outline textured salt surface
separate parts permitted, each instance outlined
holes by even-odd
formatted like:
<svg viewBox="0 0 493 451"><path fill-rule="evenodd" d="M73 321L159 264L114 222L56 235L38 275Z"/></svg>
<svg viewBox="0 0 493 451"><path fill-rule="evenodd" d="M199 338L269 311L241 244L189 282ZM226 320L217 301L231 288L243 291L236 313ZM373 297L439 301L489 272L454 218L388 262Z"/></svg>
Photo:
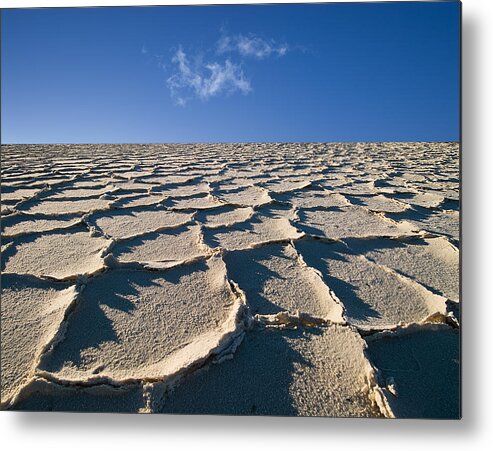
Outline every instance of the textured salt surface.
<svg viewBox="0 0 493 451"><path fill-rule="evenodd" d="M204 227L211 228L216 228L222 226L229 226L234 224L243 222L251 218L254 212L254 211L251 207L241 208L242 207L234 208L227 207L223 209L218 209L211 211L201 211L196 214L196 218Z"/></svg>
<svg viewBox="0 0 493 451"><path fill-rule="evenodd" d="M437 211L422 209L416 210L412 210L399 214L389 214L388 216L395 220L402 221L406 221L414 225L415 227L433 234L443 235L451 238L455 243L459 243L459 212L453 211Z"/></svg>
<svg viewBox="0 0 493 451"><path fill-rule="evenodd" d="M184 213L174 213L167 210L153 209L154 210L118 211L114 211L96 214L87 220L89 223L93 224L106 235L113 238L120 239L129 238L147 233L174 227L184 224L192 219L192 215Z"/></svg>
<svg viewBox="0 0 493 451"><path fill-rule="evenodd" d="M75 293L73 289L66 286L38 280L28 276L20 276L3 274L2 279L1 326L1 405L7 404L29 380L34 372L38 358L41 352L51 339L59 324L63 319L65 311L72 301Z"/></svg>
<svg viewBox="0 0 493 451"><path fill-rule="evenodd" d="M33 215L14 214L6 218L2 218L2 237L12 237L39 232L46 232L51 230L62 229L75 225L80 222L80 216L69 216L65 217L61 216L54 217L48 217Z"/></svg>
<svg viewBox="0 0 493 451"><path fill-rule="evenodd" d="M245 206L256 206L268 203L272 201L272 199L266 190L254 187L247 187L235 190L225 191L216 191L215 194L222 202L227 203Z"/></svg>
<svg viewBox="0 0 493 451"><path fill-rule="evenodd" d="M2 145L2 407L14 409L44 410L352 416L457 418L460 414L459 393L459 208L458 145L454 143L254 143L244 144L142 145Z"/></svg>
<svg viewBox="0 0 493 451"><path fill-rule="evenodd" d="M130 208L151 205L155 205L161 203L166 199L162 196L156 195L141 195L137 196L131 195L127 195L125 196L121 196L115 197L115 205L119 207Z"/></svg>
<svg viewBox="0 0 493 451"><path fill-rule="evenodd" d="M200 195L186 198L170 198L169 205L175 210L194 210L209 209L219 207L224 204L210 195Z"/></svg>
<svg viewBox="0 0 493 451"><path fill-rule="evenodd" d="M29 199L41 191L39 189L35 189L23 188L12 190L8 190L2 187L1 196L2 202L9 201L19 201L25 199Z"/></svg>
<svg viewBox="0 0 493 451"><path fill-rule="evenodd" d="M226 227L209 230L204 230L204 240L207 245L213 248L221 248L229 250L238 250L251 248L263 244L279 241L285 241L298 238L303 235L285 218L279 218L273 219L264 217L254 216L249 222Z"/></svg>
<svg viewBox="0 0 493 451"><path fill-rule="evenodd" d="M300 218L299 223L301 229L306 233L324 237L331 239L338 240L343 238L356 237L360 238L376 236L398 236L410 233L412 229L406 225L392 223L384 218L370 212L362 207L355 206L343 209L333 210L302 210L299 214Z"/></svg>
<svg viewBox="0 0 493 451"><path fill-rule="evenodd" d="M109 241L103 238L92 237L87 231L81 230L74 231L52 232L39 236L33 235L20 238L14 242L14 247L2 255L2 266L4 271L8 273L29 274L37 276L45 276L60 279L64 279L81 275L93 273L103 268L102 252L108 246Z"/></svg>
<svg viewBox="0 0 493 451"><path fill-rule="evenodd" d="M120 387L112 387L108 385L91 387L65 386L50 382L42 378L35 378L28 388L23 392L22 396L14 406L14 410L43 411L101 412L122 412L131 413L145 411L145 393L142 387L138 385L132 385Z"/></svg>
<svg viewBox="0 0 493 451"><path fill-rule="evenodd" d="M388 198L382 195L375 195L377 196L361 197L348 196L350 202L355 205L360 205L365 207L369 209L370 211L386 213L399 213L408 210L410 207L407 205L397 201Z"/></svg>
<svg viewBox="0 0 493 451"><path fill-rule="evenodd" d="M27 203L20 209L32 214L37 213L48 215L70 214L81 213L88 213L92 211L108 209L111 203L107 200L99 199L81 199L59 200L53 200L47 199L39 202Z"/></svg>
<svg viewBox="0 0 493 451"><path fill-rule="evenodd" d="M334 207L341 207L348 206L349 204L346 198L340 194L327 192L328 191L309 191L305 190L294 193L284 194L276 196L277 200L288 203L297 208L319 208L323 207L327 208Z"/></svg>
<svg viewBox="0 0 493 451"><path fill-rule="evenodd" d="M148 234L141 238L137 238L123 243L113 249L113 254L119 261L158 262L169 263L189 260L199 256L208 254L211 250L201 243L201 232L199 226L186 226L153 234Z"/></svg>

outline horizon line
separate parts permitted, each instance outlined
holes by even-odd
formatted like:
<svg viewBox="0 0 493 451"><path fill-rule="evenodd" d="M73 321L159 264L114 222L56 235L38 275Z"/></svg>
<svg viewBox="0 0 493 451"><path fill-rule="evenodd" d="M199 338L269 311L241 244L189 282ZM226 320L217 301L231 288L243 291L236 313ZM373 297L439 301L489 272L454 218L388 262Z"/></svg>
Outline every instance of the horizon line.
<svg viewBox="0 0 493 451"><path fill-rule="evenodd" d="M179 142L2 142L0 145L84 145L99 145L103 144L108 145L160 145L164 144L177 145L208 144L340 144L363 143L456 143L460 144L462 140L403 140L389 141L385 140L355 141L346 141L341 141L201 141Z"/></svg>

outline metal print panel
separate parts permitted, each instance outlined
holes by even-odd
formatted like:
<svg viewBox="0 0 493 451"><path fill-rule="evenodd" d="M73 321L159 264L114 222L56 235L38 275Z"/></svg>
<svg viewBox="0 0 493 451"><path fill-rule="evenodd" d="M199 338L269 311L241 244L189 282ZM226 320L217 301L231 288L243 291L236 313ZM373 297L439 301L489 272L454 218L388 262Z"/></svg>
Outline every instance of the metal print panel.
<svg viewBox="0 0 493 451"><path fill-rule="evenodd" d="M1 350L1 406L6 410L398 418L460 418L460 301L459 268L460 223L459 156L460 3L454 2L366 3L117 8L2 9L2 133L1 200L2 227Z"/></svg>

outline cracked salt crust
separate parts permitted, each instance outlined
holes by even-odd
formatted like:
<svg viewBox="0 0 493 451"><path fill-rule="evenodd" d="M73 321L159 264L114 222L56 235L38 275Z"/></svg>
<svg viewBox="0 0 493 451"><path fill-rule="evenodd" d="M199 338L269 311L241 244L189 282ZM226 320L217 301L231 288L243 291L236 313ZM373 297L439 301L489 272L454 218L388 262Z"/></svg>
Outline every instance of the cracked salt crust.
<svg viewBox="0 0 493 451"><path fill-rule="evenodd" d="M98 197L104 194L112 192L116 189L114 185L110 185L100 188L70 188L57 191L49 194L48 200L69 199L73 199L93 197Z"/></svg>
<svg viewBox="0 0 493 451"><path fill-rule="evenodd" d="M144 206L155 205L161 203L166 199L161 195L143 195L137 196L130 194L131 195L118 196L114 197L115 202L114 206L118 208L131 208Z"/></svg>
<svg viewBox="0 0 493 451"><path fill-rule="evenodd" d="M22 211L32 214L37 214L35 213L50 215L84 213L88 213L92 211L108 209L111 204L109 201L102 199L82 199L60 200L51 200L48 198L36 202L30 205L28 204L23 205Z"/></svg>
<svg viewBox="0 0 493 451"><path fill-rule="evenodd" d="M276 199L281 202L287 202L296 208L320 208L343 207L348 206L349 204L345 197L339 194L326 191L317 191L301 191L277 196Z"/></svg>
<svg viewBox="0 0 493 451"><path fill-rule="evenodd" d="M30 188L19 189L12 191L8 190L7 192L3 187L1 195L2 202L7 201L17 201L32 198L41 191L38 189L28 189Z"/></svg>
<svg viewBox="0 0 493 451"><path fill-rule="evenodd" d="M42 373L50 373L55 380L81 381L100 378L121 381L139 378L144 379L159 379L168 376L179 369L179 363L187 361L186 350L192 355L208 354L207 345L222 333L222 326L233 311L235 298L226 279L226 271L223 261L217 256L201 262L160 272L150 272L131 270L115 270L90 280L81 295L70 321L64 338L41 362L39 369Z"/></svg>
<svg viewBox="0 0 493 451"><path fill-rule="evenodd" d="M196 209L196 210L216 208L222 206L223 204L212 196L210 195L199 195L187 198L182 198L178 197L174 198L169 198L169 204L173 210L191 210Z"/></svg>
<svg viewBox="0 0 493 451"><path fill-rule="evenodd" d="M253 216L254 212L253 208L249 207L227 207L208 211L198 212L196 216L196 220L202 223L204 227L211 228L217 228L223 226L230 226L234 224L244 222L248 220Z"/></svg>
<svg viewBox="0 0 493 451"><path fill-rule="evenodd" d="M106 235L116 239L125 239L152 232L182 225L190 221L193 215L186 213L171 212L163 209L139 210L134 211L118 210L106 212L102 214L97 214L88 218L88 222L94 224Z"/></svg>
<svg viewBox="0 0 493 451"><path fill-rule="evenodd" d="M303 232L335 240L354 237L397 236L408 234L412 232L412 228L407 224L394 223L389 221L384 218L372 213L361 207L353 206L333 211L329 210L301 210L299 214L300 218L298 222Z"/></svg>
<svg viewBox="0 0 493 451"><path fill-rule="evenodd" d="M208 230L204 229L204 241L210 248L223 248L229 250L237 250L253 248L259 245L273 243L280 241L286 241L299 238L304 235L292 226L288 219L282 218L278 219L274 219L262 217L253 217L250 221L232 226Z"/></svg>
<svg viewBox="0 0 493 451"><path fill-rule="evenodd" d="M448 236L458 243L460 230L459 223L459 212L453 211L421 211L413 213L411 212L406 212L394 215L390 214L388 216L395 220L402 220L412 224L417 228L435 234Z"/></svg>
<svg viewBox="0 0 493 451"><path fill-rule="evenodd" d="M410 198L408 201L410 204L415 205L426 208L435 208L439 206L444 200L444 196L438 194L430 193L419 193Z"/></svg>
<svg viewBox="0 0 493 451"><path fill-rule="evenodd" d="M454 143L254 143L242 144L150 145L2 145L3 280L17 277L20 283L2 286L2 313L10 327L2 331L2 356L10 353L10 359L2 360L2 374L8 374L8 408L42 410L265 414L457 418L459 393L456 378L460 310L458 282L458 145ZM411 352L420 366L420 373L410 372L404 357ZM70 279L74 286L63 294L68 284L45 279Z"/></svg>
<svg viewBox="0 0 493 451"><path fill-rule="evenodd" d="M144 262L176 262L188 260L210 253L210 249L202 244L202 240L201 231L199 226L186 226L175 229L146 235L143 237L124 242L113 249L112 254L119 260L125 262L133 261Z"/></svg>
<svg viewBox="0 0 493 451"><path fill-rule="evenodd" d="M66 232L53 232L45 235L19 238L19 242L14 244L13 249L3 256L4 264L4 271L8 273L29 274L41 277L45 276L62 280L72 278L81 275L95 273L103 268L102 251L108 246L109 241L103 238L91 237L87 231Z"/></svg>
<svg viewBox="0 0 493 451"><path fill-rule="evenodd" d="M194 183L192 184L181 185L173 186L164 186L159 189L159 191L163 196L170 197L183 197L192 196L200 194L209 194L211 190L209 185L205 183Z"/></svg>
<svg viewBox="0 0 493 451"><path fill-rule="evenodd" d="M65 218L61 216L53 217L47 217L32 215L15 214L17 215L12 215L7 218L2 218L2 224L3 228L2 233L2 237L12 237L35 233L45 232L53 230L71 227L77 224L82 220L78 217L67 217Z"/></svg>
<svg viewBox="0 0 493 451"><path fill-rule="evenodd" d="M377 196L363 197L350 197L349 201L355 205L361 205L365 207L371 211L385 213L397 213L402 212L407 210L411 207L404 203L392 200L382 195L375 195Z"/></svg>
<svg viewBox="0 0 493 451"><path fill-rule="evenodd" d="M441 236L437 238L417 239L406 241L384 240L354 241L348 242L349 246L375 262L393 269L415 280L432 291L442 295L453 301L458 302L459 298L459 275L457 269L459 265L459 254L458 249Z"/></svg>
<svg viewBox="0 0 493 451"><path fill-rule="evenodd" d="M300 263L295 249L290 245L272 245L246 251L227 253L225 257L229 277L237 283L246 294L252 314L272 314L283 310L294 311L298 310L336 322L342 322L342 308L332 297L328 288L316 272Z"/></svg>
<svg viewBox="0 0 493 451"><path fill-rule="evenodd" d="M281 180L276 180L263 184L263 187L268 191L275 193L284 193L301 189L309 187L311 184L311 180L299 180L279 179Z"/></svg>
<svg viewBox="0 0 493 451"><path fill-rule="evenodd" d="M220 200L226 204L230 204L246 206L257 206L269 203L273 200L269 195L267 191L259 188L250 187L227 191L214 191L214 195Z"/></svg>
<svg viewBox="0 0 493 451"><path fill-rule="evenodd" d="M332 289L337 297L343 305L345 317L349 323L363 330L380 329L386 329L395 327L402 323L419 323L436 313L446 314L445 298L436 295L428 291L421 286L366 259L359 255L348 251L345 245L303 240L297 243L296 247L307 264L319 270L328 286Z"/></svg>

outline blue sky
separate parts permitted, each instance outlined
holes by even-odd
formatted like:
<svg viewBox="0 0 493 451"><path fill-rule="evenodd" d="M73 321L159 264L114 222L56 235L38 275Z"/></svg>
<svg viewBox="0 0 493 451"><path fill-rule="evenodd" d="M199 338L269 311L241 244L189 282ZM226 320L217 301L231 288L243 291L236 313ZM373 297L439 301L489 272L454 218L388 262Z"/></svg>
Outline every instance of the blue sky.
<svg viewBox="0 0 493 451"><path fill-rule="evenodd" d="M195 142L298 141L455 141L459 139L459 27L460 5L456 2L411 2L407 3L337 3L333 4L110 8L62 8L2 10L2 52L1 121L2 143Z"/></svg>

